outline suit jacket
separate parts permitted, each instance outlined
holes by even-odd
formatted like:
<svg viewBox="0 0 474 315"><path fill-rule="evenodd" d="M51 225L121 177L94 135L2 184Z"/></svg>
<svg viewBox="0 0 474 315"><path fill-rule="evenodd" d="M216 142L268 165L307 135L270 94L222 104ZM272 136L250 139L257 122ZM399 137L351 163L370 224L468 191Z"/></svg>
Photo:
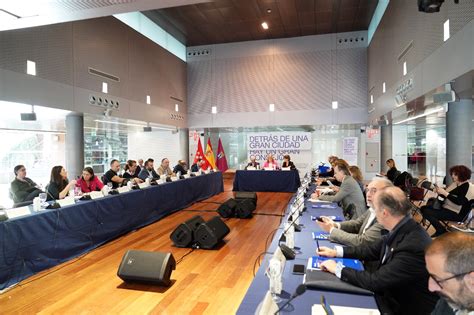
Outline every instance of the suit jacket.
<svg viewBox="0 0 474 315"><path fill-rule="evenodd" d="M148 178L150 174L146 168L143 168L140 172L138 176L138 177L144 181ZM156 170L152 170L151 172L153 179L158 179L161 177L154 171Z"/></svg>
<svg viewBox="0 0 474 315"><path fill-rule="evenodd" d="M281 166L282 168L285 167L290 167L291 170L296 169L296 168L293 162L291 161L289 161L288 165L284 162L283 161Z"/></svg>
<svg viewBox="0 0 474 315"><path fill-rule="evenodd" d="M321 200L326 201L337 202L341 202L342 207L345 208L350 204L354 204L356 208L356 212L354 215L354 220L360 216L367 211L367 206L362 192L359 185L355 179L351 176L346 176L341 184L340 189L336 194L331 196L327 195L323 195L318 198Z"/></svg>
<svg viewBox="0 0 474 315"><path fill-rule="evenodd" d="M373 271L359 271L349 268L343 268L340 279L374 292L377 303L382 314L430 314L439 298L428 290L428 273L425 267L424 250L430 244L431 239L425 230L412 219L410 218L395 231L384 262L381 261L385 251L385 237L380 240L369 245L344 248L344 257L355 258L362 260L379 260L379 267Z"/></svg>
<svg viewBox="0 0 474 315"><path fill-rule="evenodd" d="M449 305L443 298L440 298L437 303L434 309L431 314L432 315L456 315L454 311Z"/></svg>
<svg viewBox="0 0 474 315"><path fill-rule="evenodd" d="M339 223L341 228L334 228L331 232L329 237L331 241L337 242L343 244L343 245L354 246L368 245L381 239L381 231L384 227L374 219L363 234L363 230L367 223L370 217L371 211L368 210L356 219L343 222Z"/></svg>
<svg viewBox="0 0 474 315"><path fill-rule="evenodd" d="M245 168L246 169L249 167L253 167L258 168L260 166L259 162L249 162Z"/></svg>

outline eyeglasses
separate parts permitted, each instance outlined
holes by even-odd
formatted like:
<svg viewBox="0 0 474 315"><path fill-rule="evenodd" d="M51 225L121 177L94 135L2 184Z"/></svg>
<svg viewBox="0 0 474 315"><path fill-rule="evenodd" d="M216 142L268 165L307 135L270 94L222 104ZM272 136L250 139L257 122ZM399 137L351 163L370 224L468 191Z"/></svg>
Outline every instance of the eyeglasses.
<svg viewBox="0 0 474 315"><path fill-rule="evenodd" d="M466 275L467 274L471 273L473 271L468 271L470 272L466 272L454 275L450 277L443 279L440 280L436 279L434 275L430 274L429 275L441 289L444 289L442 285L440 284L442 283L452 279L462 277Z"/></svg>

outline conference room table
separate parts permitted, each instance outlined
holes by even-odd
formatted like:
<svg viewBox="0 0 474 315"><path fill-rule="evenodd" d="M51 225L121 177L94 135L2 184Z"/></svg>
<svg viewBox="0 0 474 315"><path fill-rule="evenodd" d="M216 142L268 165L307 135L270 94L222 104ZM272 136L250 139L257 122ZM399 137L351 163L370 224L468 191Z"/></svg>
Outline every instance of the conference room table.
<svg viewBox="0 0 474 315"><path fill-rule="evenodd" d="M46 209L35 212L31 206L6 211L12 213L17 212L18 217L11 218L6 221L0 222L0 290L7 288L39 272L86 253L119 236L150 224L174 212L184 208L195 202L206 199L224 191L222 172L217 172L147 187L137 190L133 190L116 195L110 195L97 199L76 202L75 204L57 209Z"/></svg>
<svg viewBox="0 0 474 315"><path fill-rule="evenodd" d="M233 185L233 191L269 192L296 192L301 184L299 174L297 170L237 170L235 174Z"/></svg>
<svg viewBox="0 0 474 315"><path fill-rule="evenodd" d="M301 232L295 232L294 245L295 243L296 258L293 260L287 260L284 269L282 277L283 289L280 295L282 301L277 304L280 306L285 303L295 291L298 286L303 283L303 275L293 274L293 267L295 264L307 266L309 257L315 256L317 247L316 242L313 238L312 232L320 232L322 231L315 221L311 220L311 216L315 217L323 215L331 215L342 216L342 210L338 207L333 209L321 208L313 208L313 203L306 200L305 205L307 209L300 218ZM289 306L285 307L280 313L311 314L311 309L314 304L320 304L322 294L330 306L335 306L355 307L362 308L377 309L377 305L373 296L351 294L310 289L308 288L305 293L292 301ZM269 289L269 279L265 274L268 264L279 244L280 237L284 231L284 224L287 219L287 214L278 228L255 276L237 312L239 315L250 314L254 314ZM333 247L335 244L325 240L320 240L318 245L322 246ZM288 206L286 214L290 213L290 207L294 199L294 196Z"/></svg>

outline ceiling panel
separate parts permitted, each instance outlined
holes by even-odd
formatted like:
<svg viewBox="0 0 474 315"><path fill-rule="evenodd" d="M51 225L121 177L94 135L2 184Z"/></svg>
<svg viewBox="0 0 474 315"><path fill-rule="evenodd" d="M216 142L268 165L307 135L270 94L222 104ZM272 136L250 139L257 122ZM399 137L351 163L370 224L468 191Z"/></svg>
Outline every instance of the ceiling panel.
<svg viewBox="0 0 474 315"><path fill-rule="evenodd" d="M378 0L216 0L211 2L148 11L143 12L157 24L165 29L187 46L203 45L251 40L290 37L367 30ZM261 26L261 22L268 22L269 30L264 30Z"/></svg>

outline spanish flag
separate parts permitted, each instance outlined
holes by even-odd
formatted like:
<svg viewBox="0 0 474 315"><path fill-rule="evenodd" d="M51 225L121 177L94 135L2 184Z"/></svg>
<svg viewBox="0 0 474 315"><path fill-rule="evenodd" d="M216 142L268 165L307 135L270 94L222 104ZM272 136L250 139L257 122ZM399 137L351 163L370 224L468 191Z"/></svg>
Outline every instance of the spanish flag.
<svg viewBox="0 0 474 315"><path fill-rule="evenodd" d="M208 140L205 155L206 159L209 163L212 169L216 169L216 167L214 155L212 148L211 142L209 137Z"/></svg>

